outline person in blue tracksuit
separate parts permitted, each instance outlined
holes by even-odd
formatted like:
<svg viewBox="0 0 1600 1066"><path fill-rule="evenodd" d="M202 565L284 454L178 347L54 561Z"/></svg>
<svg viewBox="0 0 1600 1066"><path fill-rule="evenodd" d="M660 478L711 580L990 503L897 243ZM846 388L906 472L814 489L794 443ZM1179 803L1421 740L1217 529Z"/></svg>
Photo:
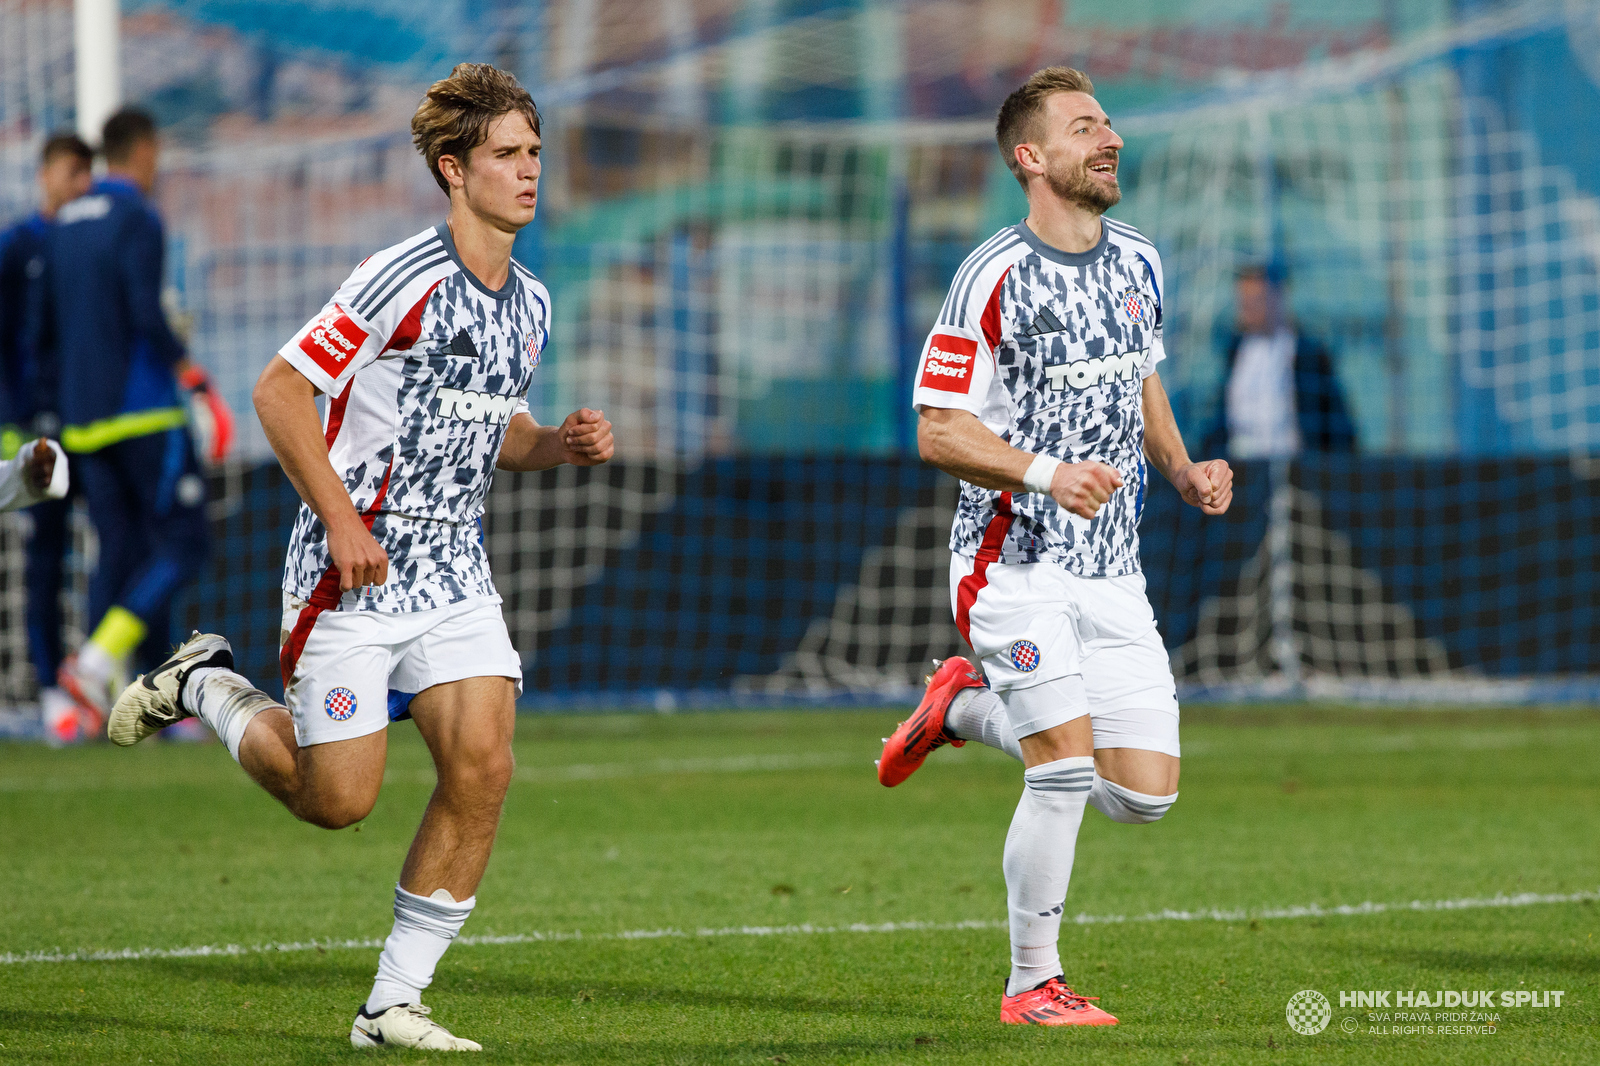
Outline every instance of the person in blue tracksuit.
<svg viewBox="0 0 1600 1066"><path fill-rule="evenodd" d="M46 244L56 214L62 205L87 193L91 183L92 149L77 135L63 131L45 139L37 175L40 194L39 209L0 234L0 424L0 455L9 460L32 435L54 437L60 432L53 362L39 359L35 344L40 332L36 318L42 306ZM84 723L73 700L55 685L63 656L61 595L65 554L69 545L70 499L51 499L28 508L31 524L25 550L27 603L25 617L30 658L41 690L40 705L48 739L66 744L82 738Z"/></svg>
<svg viewBox="0 0 1600 1066"><path fill-rule="evenodd" d="M60 681L86 711L104 714L135 650L142 660L159 661L169 650L170 607L175 593L198 572L209 552L204 483L189 428L189 392L214 398L203 370L190 363L160 304L165 231L149 197L155 181L159 144L154 120L137 108L124 108L105 122L102 148L108 172L87 194L61 207L48 240L45 324L58 371L61 436L98 537L100 558L89 587L90 640L62 665Z"/></svg>

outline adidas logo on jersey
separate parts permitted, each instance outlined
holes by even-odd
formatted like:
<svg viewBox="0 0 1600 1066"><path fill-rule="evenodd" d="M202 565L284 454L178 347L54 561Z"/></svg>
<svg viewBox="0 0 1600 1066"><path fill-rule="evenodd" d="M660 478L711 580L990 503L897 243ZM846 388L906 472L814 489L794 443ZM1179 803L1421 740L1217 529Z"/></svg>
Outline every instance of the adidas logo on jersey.
<svg viewBox="0 0 1600 1066"><path fill-rule="evenodd" d="M437 416L441 418L454 418L469 422L480 422L501 425L506 424L515 412L520 398L515 395L504 395L441 387L436 390Z"/></svg>
<svg viewBox="0 0 1600 1066"><path fill-rule="evenodd" d="M1051 333L1065 331L1067 328L1052 311L1049 307L1045 306L1041 308L1031 325L1023 332L1024 336L1036 337Z"/></svg>
<svg viewBox="0 0 1600 1066"><path fill-rule="evenodd" d="M1073 390L1081 390L1115 380L1134 381L1138 379L1139 369L1149 349L1144 349L1044 367L1044 371L1052 390L1061 391L1070 386Z"/></svg>

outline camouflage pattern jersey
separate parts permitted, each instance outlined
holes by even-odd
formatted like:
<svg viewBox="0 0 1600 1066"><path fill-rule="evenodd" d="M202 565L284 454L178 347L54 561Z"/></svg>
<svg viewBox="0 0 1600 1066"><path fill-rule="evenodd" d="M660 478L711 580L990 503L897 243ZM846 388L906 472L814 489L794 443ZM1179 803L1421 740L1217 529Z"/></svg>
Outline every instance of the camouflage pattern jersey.
<svg viewBox="0 0 1600 1066"><path fill-rule="evenodd" d="M390 562L388 582L338 597L338 610L418 611L495 593L479 521L510 418L529 409L525 398L549 335L550 303L547 289L514 259L503 288L491 291L463 266L447 226L442 224L368 258L345 281L321 312L278 352L328 397L324 426L330 461ZM283 589L298 599L333 607L338 588L322 522L302 504L289 545Z"/></svg>
<svg viewBox="0 0 1600 1066"><path fill-rule="evenodd" d="M1137 529L1147 480L1143 449L1142 385L1162 359L1162 273L1155 247L1132 227L1103 217L1100 240L1088 253L1072 254L1047 246L1022 223L1004 229L972 253L961 266L920 358L913 401L918 407L954 408L971 412L1011 446L1030 453L1046 453L1067 462L1102 461L1119 470L1124 482L1091 522L1069 513L1044 494L995 492L964 482L950 542L952 552L1010 563L1052 562L1082 577L1115 577L1140 571Z"/></svg>

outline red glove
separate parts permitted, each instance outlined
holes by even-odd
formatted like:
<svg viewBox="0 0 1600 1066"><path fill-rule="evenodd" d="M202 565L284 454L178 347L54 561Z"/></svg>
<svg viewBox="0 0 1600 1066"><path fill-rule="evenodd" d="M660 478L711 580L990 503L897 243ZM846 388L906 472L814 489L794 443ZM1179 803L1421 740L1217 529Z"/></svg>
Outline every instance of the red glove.
<svg viewBox="0 0 1600 1066"><path fill-rule="evenodd" d="M209 376L203 368L192 365L179 376L179 383L188 393L191 424L200 458L210 465L219 464L226 458L232 446L235 432L235 419L232 411L212 386Z"/></svg>

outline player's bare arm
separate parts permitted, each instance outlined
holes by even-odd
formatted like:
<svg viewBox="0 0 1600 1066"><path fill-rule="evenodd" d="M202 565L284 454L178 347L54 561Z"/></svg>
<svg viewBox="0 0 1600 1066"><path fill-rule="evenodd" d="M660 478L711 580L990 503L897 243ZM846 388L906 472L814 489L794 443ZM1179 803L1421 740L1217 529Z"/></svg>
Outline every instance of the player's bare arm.
<svg viewBox="0 0 1600 1066"><path fill-rule="evenodd" d="M253 391L253 402L266 435L278 460L300 497L309 505L328 531L328 545L333 564L339 572L341 592L363 586L385 584L388 574L388 558L357 512L347 489L328 459L328 449L315 400L319 390L301 373L280 356L275 356L261 375Z"/></svg>
<svg viewBox="0 0 1600 1066"><path fill-rule="evenodd" d="M1172 483L1186 502L1213 516L1225 514L1231 502L1233 475L1228 463L1221 459L1192 461L1189 457L1158 374L1152 374L1143 380L1142 405L1145 424L1144 452L1152 465Z"/></svg>
<svg viewBox="0 0 1600 1066"><path fill-rule="evenodd" d="M584 408L570 414L558 427L541 426L527 413L517 414L510 422L496 464L499 469L511 471L533 471L549 469L560 465L593 466L608 462L614 456L614 440L611 424L601 411Z"/></svg>
<svg viewBox="0 0 1600 1066"><path fill-rule="evenodd" d="M925 462L972 484L993 490L1015 492L1028 491L1024 478L1036 456L1009 446L968 411L924 406L921 410L918 425L919 454ZM1124 485L1119 471L1103 462L1089 461L1080 463L1062 463L1051 478L1050 495L1060 506L1083 518L1092 519L1116 489Z"/></svg>

